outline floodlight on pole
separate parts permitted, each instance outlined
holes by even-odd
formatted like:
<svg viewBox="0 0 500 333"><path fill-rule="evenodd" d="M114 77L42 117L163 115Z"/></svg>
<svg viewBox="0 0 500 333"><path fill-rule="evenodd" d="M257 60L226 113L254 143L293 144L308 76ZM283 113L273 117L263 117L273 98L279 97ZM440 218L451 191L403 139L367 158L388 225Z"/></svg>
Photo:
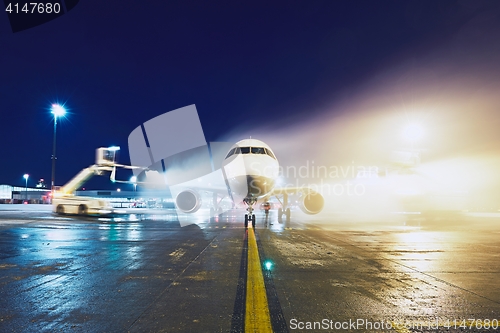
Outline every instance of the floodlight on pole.
<svg viewBox="0 0 500 333"><path fill-rule="evenodd" d="M52 168L51 187L52 197L54 197L55 187L55 175L56 153L56 136L57 122L57 118L65 116L66 112L65 107L59 104L52 104L51 109L51 113L53 114L54 118L54 126L53 143L52 164Z"/></svg>
<svg viewBox="0 0 500 333"><path fill-rule="evenodd" d="M29 175L30 174L24 174L23 177L25 180L25 197L26 203L28 199L27 190L27 186Z"/></svg>
<svg viewBox="0 0 500 333"><path fill-rule="evenodd" d="M54 117L60 117L65 115L66 113L66 111L64 107L58 104L53 104L51 109L51 113L54 114Z"/></svg>

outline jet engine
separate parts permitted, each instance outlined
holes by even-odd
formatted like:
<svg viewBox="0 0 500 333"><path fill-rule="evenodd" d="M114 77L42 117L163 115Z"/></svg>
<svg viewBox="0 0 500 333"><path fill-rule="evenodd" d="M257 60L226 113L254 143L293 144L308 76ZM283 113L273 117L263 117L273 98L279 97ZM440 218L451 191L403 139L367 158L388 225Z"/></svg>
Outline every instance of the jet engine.
<svg viewBox="0 0 500 333"><path fill-rule="evenodd" d="M311 190L309 191L304 193L301 199L302 200L299 206L302 211L307 214L316 214L320 212L323 208L324 204L324 199L322 195L319 193Z"/></svg>
<svg viewBox="0 0 500 333"><path fill-rule="evenodd" d="M176 206L180 210L185 213L194 213L200 209L201 203L201 198L197 192L193 190L184 190L178 194L175 200Z"/></svg>

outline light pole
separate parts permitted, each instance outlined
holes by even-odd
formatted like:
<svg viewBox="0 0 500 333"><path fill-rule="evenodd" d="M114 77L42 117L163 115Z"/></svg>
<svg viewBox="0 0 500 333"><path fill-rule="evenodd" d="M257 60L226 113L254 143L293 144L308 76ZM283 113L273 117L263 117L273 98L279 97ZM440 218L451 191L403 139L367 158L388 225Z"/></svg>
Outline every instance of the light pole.
<svg viewBox="0 0 500 333"><path fill-rule="evenodd" d="M53 143L52 164L51 190L52 194L52 198L54 198L55 190L55 175L56 153L56 134L57 122L57 118L65 115L66 111L64 107L58 104L52 104L51 111L54 117L54 126Z"/></svg>
<svg viewBox="0 0 500 333"><path fill-rule="evenodd" d="M25 196L26 204L28 200L27 189L27 185L29 176L28 174L24 174L23 177L25 180Z"/></svg>
<svg viewBox="0 0 500 333"><path fill-rule="evenodd" d="M132 182L134 186L134 192L136 191L137 183L137 178L136 176L132 176L130 179L130 182Z"/></svg>

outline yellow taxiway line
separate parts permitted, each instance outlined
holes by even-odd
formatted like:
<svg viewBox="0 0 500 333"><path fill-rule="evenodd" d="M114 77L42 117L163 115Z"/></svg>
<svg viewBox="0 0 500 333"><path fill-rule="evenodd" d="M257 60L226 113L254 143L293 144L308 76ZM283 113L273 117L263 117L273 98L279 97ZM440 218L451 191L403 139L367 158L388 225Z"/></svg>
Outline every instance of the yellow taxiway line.
<svg viewBox="0 0 500 333"><path fill-rule="evenodd" d="M245 324L245 332L273 332L271 322L269 309L263 275L258 252L257 244L253 228L248 228L248 255L247 278L246 303Z"/></svg>

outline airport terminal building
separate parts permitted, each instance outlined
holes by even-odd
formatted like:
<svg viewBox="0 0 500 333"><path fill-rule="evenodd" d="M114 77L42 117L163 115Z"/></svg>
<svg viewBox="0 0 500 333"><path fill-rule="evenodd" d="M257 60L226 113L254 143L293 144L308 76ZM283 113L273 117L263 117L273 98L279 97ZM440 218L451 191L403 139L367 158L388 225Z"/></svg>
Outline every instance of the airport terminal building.
<svg viewBox="0 0 500 333"><path fill-rule="evenodd" d="M119 208L138 207L145 207L152 208L156 207L167 208L175 208L174 203L170 196L166 196L165 193L160 193L152 191L138 191L94 190L75 191L76 196L97 198L109 201L113 207ZM7 185L0 185L0 204L21 204L26 201L30 204L51 204L50 190L46 188L30 188Z"/></svg>
<svg viewBox="0 0 500 333"><path fill-rule="evenodd" d="M45 188L32 188L20 187L8 185L0 185L0 203L6 203L10 204L23 203L24 201L28 201L28 203L39 204L50 204L50 190Z"/></svg>

